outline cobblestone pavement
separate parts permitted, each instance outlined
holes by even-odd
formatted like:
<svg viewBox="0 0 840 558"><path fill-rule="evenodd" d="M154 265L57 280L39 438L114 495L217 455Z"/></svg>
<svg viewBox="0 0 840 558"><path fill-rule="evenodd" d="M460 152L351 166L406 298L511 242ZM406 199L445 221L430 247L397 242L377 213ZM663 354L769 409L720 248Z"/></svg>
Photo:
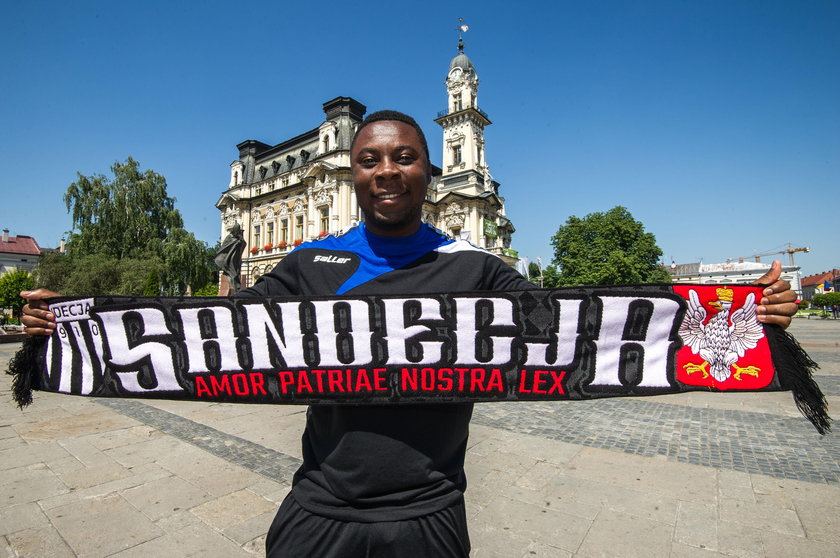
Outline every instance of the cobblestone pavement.
<svg viewBox="0 0 840 558"><path fill-rule="evenodd" d="M477 405L466 463L471 488L466 492L474 557L577 556L840 556L840 446L836 433L821 437L797 412L789 393L712 394L695 392L664 397L573 402ZM5 375L0 413L0 556L247 556L261 553L265 532L300 460L300 434L304 419L303 408L185 402L92 399L37 393L35 403L23 412L11 405ZM817 379L834 410L840 400L840 322L829 320L796 320L790 329L821 367ZM0 364L6 362L16 345L0 345Z"/></svg>

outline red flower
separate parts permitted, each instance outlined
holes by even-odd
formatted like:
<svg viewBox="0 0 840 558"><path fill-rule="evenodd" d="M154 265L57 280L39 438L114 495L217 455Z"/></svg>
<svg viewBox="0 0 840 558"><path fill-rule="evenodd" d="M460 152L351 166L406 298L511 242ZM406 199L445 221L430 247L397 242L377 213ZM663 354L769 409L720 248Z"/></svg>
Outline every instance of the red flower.
<svg viewBox="0 0 840 558"><path fill-rule="evenodd" d="M263 246L263 250L268 251L272 249L273 245L272 243L268 243Z"/></svg>
<svg viewBox="0 0 840 558"><path fill-rule="evenodd" d="M281 241L278 245L278 248L282 249L286 249L288 245L289 244L285 241Z"/></svg>
<svg viewBox="0 0 840 558"><path fill-rule="evenodd" d="M294 242L294 246L296 247L301 245L303 241L301 240L303 239L296 239Z"/></svg>
<svg viewBox="0 0 840 558"><path fill-rule="evenodd" d="M254 255L259 251L259 248L255 246L251 248L250 251L251 254Z"/></svg>

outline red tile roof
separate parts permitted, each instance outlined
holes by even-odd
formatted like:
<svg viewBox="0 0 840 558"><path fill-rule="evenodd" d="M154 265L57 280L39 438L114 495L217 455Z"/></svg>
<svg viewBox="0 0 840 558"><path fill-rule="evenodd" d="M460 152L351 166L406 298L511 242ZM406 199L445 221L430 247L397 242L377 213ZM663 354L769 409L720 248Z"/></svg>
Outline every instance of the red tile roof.
<svg viewBox="0 0 840 558"><path fill-rule="evenodd" d="M3 242L0 236L0 253L29 255L36 256L40 256L41 251L35 239L29 236L19 235L21 236L8 236L8 242Z"/></svg>
<svg viewBox="0 0 840 558"><path fill-rule="evenodd" d="M840 275L840 269L832 269L831 271L802 278L801 282L801 286L803 287L822 284L826 281L830 281L836 276Z"/></svg>

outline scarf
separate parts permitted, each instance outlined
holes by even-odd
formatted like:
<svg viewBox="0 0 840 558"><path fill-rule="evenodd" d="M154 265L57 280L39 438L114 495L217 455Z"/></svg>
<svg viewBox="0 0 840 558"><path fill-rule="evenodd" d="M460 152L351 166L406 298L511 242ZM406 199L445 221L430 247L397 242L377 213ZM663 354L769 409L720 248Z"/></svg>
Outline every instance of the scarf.
<svg viewBox="0 0 840 558"><path fill-rule="evenodd" d="M22 407L32 401L32 389L87 396L180 399L250 403L303 404L367 404L436 403L586 399L619 396L642 396L694 391L792 391L796 405L821 434L831 428L825 398L811 376L817 366L790 335L777 326L763 325L755 318L763 287L739 285L635 285L397 296L258 297L61 297L48 300L58 326L50 337L30 337L10 363L15 401Z"/></svg>

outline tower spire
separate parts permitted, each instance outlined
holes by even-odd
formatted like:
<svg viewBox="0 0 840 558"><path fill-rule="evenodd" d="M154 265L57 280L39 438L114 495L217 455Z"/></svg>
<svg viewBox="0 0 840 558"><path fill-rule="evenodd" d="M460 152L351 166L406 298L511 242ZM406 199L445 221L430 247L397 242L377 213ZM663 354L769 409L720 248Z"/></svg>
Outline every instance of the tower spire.
<svg viewBox="0 0 840 558"><path fill-rule="evenodd" d="M458 50L460 54L463 54L464 46L463 39L462 37L465 32L469 30L469 27L465 24L463 24L463 19L459 16L459 24L458 29L459 33Z"/></svg>

